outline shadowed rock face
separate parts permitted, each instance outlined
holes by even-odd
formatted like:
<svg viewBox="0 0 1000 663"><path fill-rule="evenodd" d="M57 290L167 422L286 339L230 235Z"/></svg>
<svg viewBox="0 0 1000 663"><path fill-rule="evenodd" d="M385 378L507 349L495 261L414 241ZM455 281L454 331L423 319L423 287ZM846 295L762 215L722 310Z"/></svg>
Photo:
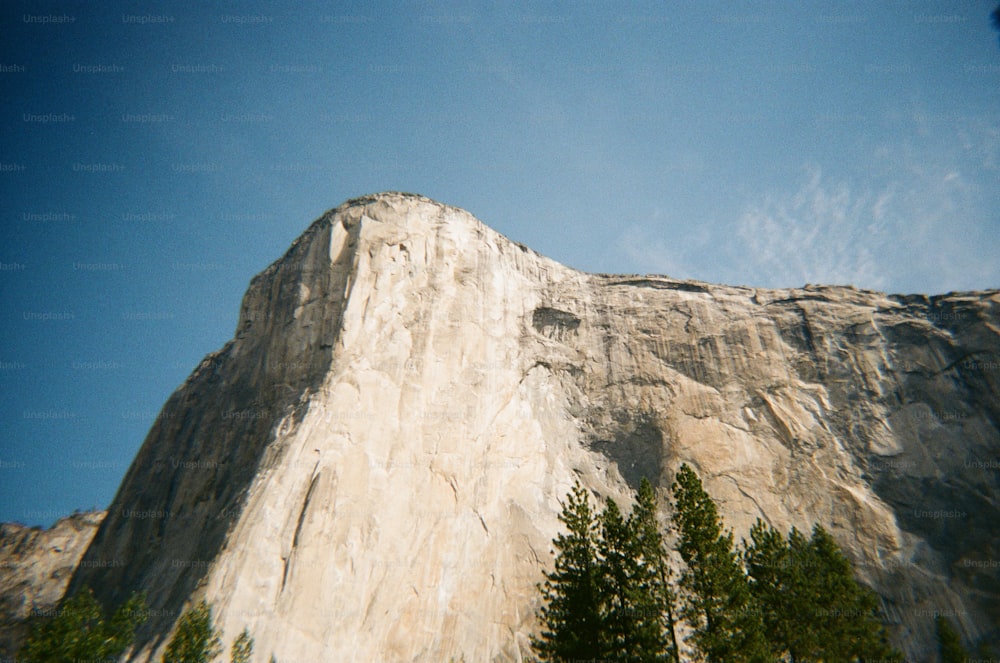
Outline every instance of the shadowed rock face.
<svg viewBox="0 0 1000 663"><path fill-rule="evenodd" d="M251 282L235 339L204 361L164 406L73 580L73 588L90 584L109 605L145 589L153 617L140 635L139 661L161 650L179 611L202 596L213 604L227 644L246 626L255 636L257 653L283 661L521 660L527 656L542 568L549 566L560 503L577 476L598 494L620 499L646 475L664 495L680 462L694 466L739 539L758 516L782 530L826 525L880 595L896 640L915 661L933 658L933 613L948 614L968 640L998 639L1000 607L1000 480L1000 295L995 291L908 298L835 286L769 291L667 279L579 273L507 240L463 211L408 194L386 193L349 201L316 221L285 255Z"/></svg>

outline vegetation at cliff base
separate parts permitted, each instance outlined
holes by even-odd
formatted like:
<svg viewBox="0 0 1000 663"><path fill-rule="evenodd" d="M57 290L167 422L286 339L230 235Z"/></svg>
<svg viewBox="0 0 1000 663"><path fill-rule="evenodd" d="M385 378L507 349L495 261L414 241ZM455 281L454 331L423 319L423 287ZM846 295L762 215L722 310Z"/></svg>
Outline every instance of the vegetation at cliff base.
<svg viewBox="0 0 1000 663"><path fill-rule="evenodd" d="M253 648L253 639L248 631L245 627L244 629L232 644L231 653L231 663L250 663L252 658Z"/></svg>
<svg viewBox="0 0 1000 663"><path fill-rule="evenodd" d="M89 588L85 588L72 597L65 599L51 615L40 615L32 621L26 641L18 653L16 660L20 663L70 663L116 661L133 645L136 628L144 622L148 613L144 596L136 593L107 619L100 605ZM222 642L213 624L211 606L202 601L183 614L162 659L163 663L208 663L217 658L222 651ZM232 643L230 663L252 663L254 639L245 627ZM273 654L270 662L276 663Z"/></svg>
<svg viewBox="0 0 1000 663"><path fill-rule="evenodd" d="M942 663L965 663L968 658L968 653L963 647L959 635L954 629L949 620L944 616L938 615L935 619L936 634L939 646L939 651Z"/></svg>
<svg viewBox="0 0 1000 663"><path fill-rule="evenodd" d="M163 663L208 663L216 659L223 651L223 645L219 633L213 624L212 609L205 601L201 601L182 615L172 638L162 659ZM253 654L254 640L248 629L244 628L230 646L230 663L251 663ZM276 663L273 654L270 662Z"/></svg>
<svg viewBox="0 0 1000 663"><path fill-rule="evenodd" d="M75 595L63 601L52 616L43 616L33 621L26 641L18 653L17 660L23 663L76 663L80 661L94 661L117 660L133 642L135 630L146 618L145 601L143 595L134 595L108 619L89 588L84 588Z"/></svg>
<svg viewBox="0 0 1000 663"><path fill-rule="evenodd" d="M212 609L205 601L201 601L182 615L175 632L162 659L164 663L209 663L221 654L223 647L219 633L213 624ZM254 640L245 627L233 642L230 651L230 663L249 663L252 659Z"/></svg>
<svg viewBox="0 0 1000 663"><path fill-rule="evenodd" d="M202 601L193 608L183 614L163 657L163 663L207 663L217 657L222 652L222 643L212 623L212 609L206 602Z"/></svg>
<svg viewBox="0 0 1000 663"><path fill-rule="evenodd" d="M808 539L794 528L785 536L759 520L751 530L751 540L737 548L713 501L690 466L682 465L672 485L674 550L681 562L675 581L665 538L657 523L655 494L644 479L628 518L610 498L599 515L591 506L588 492L577 481L567 498L559 518L568 531L555 537L555 565L539 588L544 602L539 612L542 628L531 644L542 661L600 660L637 662L679 662L682 658L712 663L836 661L902 661L902 655L890 646L878 615L876 594L856 581L851 566L830 535L817 524Z"/></svg>

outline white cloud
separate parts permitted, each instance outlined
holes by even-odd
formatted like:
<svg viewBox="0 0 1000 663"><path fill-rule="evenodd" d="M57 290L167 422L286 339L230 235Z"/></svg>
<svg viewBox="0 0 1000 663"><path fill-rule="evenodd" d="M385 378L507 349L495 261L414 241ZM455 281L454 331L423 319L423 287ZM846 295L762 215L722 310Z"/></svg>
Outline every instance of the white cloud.
<svg viewBox="0 0 1000 663"><path fill-rule="evenodd" d="M997 128L979 119L966 119L929 137L910 138L876 149L870 160L842 169L847 174L831 177L817 166L807 167L805 180L793 191L773 192L748 203L737 224L737 234L745 244L732 250L743 264L743 281L770 286L786 286L807 283L843 283L895 292L930 292L995 287L1000 285L1000 263L997 259L1000 231L996 209L996 166L1000 145Z"/></svg>
<svg viewBox="0 0 1000 663"><path fill-rule="evenodd" d="M793 286L807 283L856 284L874 288L882 288L887 281L878 257L887 237L884 226L894 196L891 188L875 193L854 193L845 182L825 182L819 167L809 167L806 182L791 194L771 194L749 206L736 224L740 244L734 251L743 262L745 278L750 283L771 286Z"/></svg>
<svg viewBox="0 0 1000 663"><path fill-rule="evenodd" d="M638 269L713 281L764 287L796 287L807 283L848 284L891 292L928 293L1000 287L1000 221L997 180L1000 160L1000 129L983 119L960 118L956 124L919 136L919 118L895 139L889 139L856 162L822 166L809 163L790 185L754 195L737 204L728 223L691 223L682 239L672 243L668 228L680 228L650 213L646 220L627 227L619 236L619 249Z"/></svg>

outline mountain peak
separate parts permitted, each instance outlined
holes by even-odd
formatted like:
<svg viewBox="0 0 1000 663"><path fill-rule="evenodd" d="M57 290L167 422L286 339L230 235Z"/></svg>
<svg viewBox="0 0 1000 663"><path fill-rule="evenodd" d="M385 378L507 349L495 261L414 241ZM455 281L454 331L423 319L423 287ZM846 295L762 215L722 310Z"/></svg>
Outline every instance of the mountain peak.
<svg viewBox="0 0 1000 663"><path fill-rule="evenodd" d="M436 201L423 195L409 192L391 191L383 191L364 195L349 199L342 204L337 209L367 204L382 201L391 202L404 200L441 205Z"/></svg>
<svg viewBox="0 0 1000 663"><path fill-rule="evenodd" d="M140 633L137 661L157 658L181 609L202 597L213 604L228 642L247 626L262 656L288 660L518 660L528 656L538 602L535 585L549 566L561 500L577 478L598 494L626 502L643 476L664 493L681 462L694 466L738 537L760 516L783 530L823 524L880 594L900 645L916 661L932 656L934 611L952 610L968 640L997 636L1000 570L961 562L988 559L1000 542L988 524L1000 521L998 477L988 469L1000 452L1000 334L996 292L949 299L947 311L852 289L769 290L716 286L664 278L584 274L513 243L466 212L414 194L386 192L353 199L326 213L249 285L235 338L201 364L163 407L76 573L71 587L91 586L106 605L118 605L133 591L146 591L153 616Z"/></svg>
<svg viewBox="0 0 1000 663"><path fill-rule="evenodd" d="M406 192L386 191L366 195L350 199L332 210L328 214L338 215L348 219L357 219L361 213L374 220L399 223L404 221L412 210L424 208L426 213L435 210L451 209L467 213L434 200L425 196Z"/></svg>

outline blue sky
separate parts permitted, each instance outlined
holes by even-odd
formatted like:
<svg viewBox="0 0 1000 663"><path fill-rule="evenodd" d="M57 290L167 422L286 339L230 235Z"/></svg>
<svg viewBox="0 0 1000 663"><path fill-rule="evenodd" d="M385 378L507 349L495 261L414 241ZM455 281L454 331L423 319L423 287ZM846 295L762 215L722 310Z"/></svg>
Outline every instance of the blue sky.
<svg viewBox="0 0 1000 663"><path fill-rule="evenodd" d="M834 283L898 292L939 292L1000 286L1000 42L988 19L995 1L738 2L392 3L300 3L294 10L277 3L17 3L0 4L0 305L0 520L46 525L74 508L106 507L163 402L203 357L232 337L243 292L252 276L274 260L314 218L348 198L381 190L410 190L469 210L490 226L570 266L589 271L644 273L765 287Z"/></svg>

